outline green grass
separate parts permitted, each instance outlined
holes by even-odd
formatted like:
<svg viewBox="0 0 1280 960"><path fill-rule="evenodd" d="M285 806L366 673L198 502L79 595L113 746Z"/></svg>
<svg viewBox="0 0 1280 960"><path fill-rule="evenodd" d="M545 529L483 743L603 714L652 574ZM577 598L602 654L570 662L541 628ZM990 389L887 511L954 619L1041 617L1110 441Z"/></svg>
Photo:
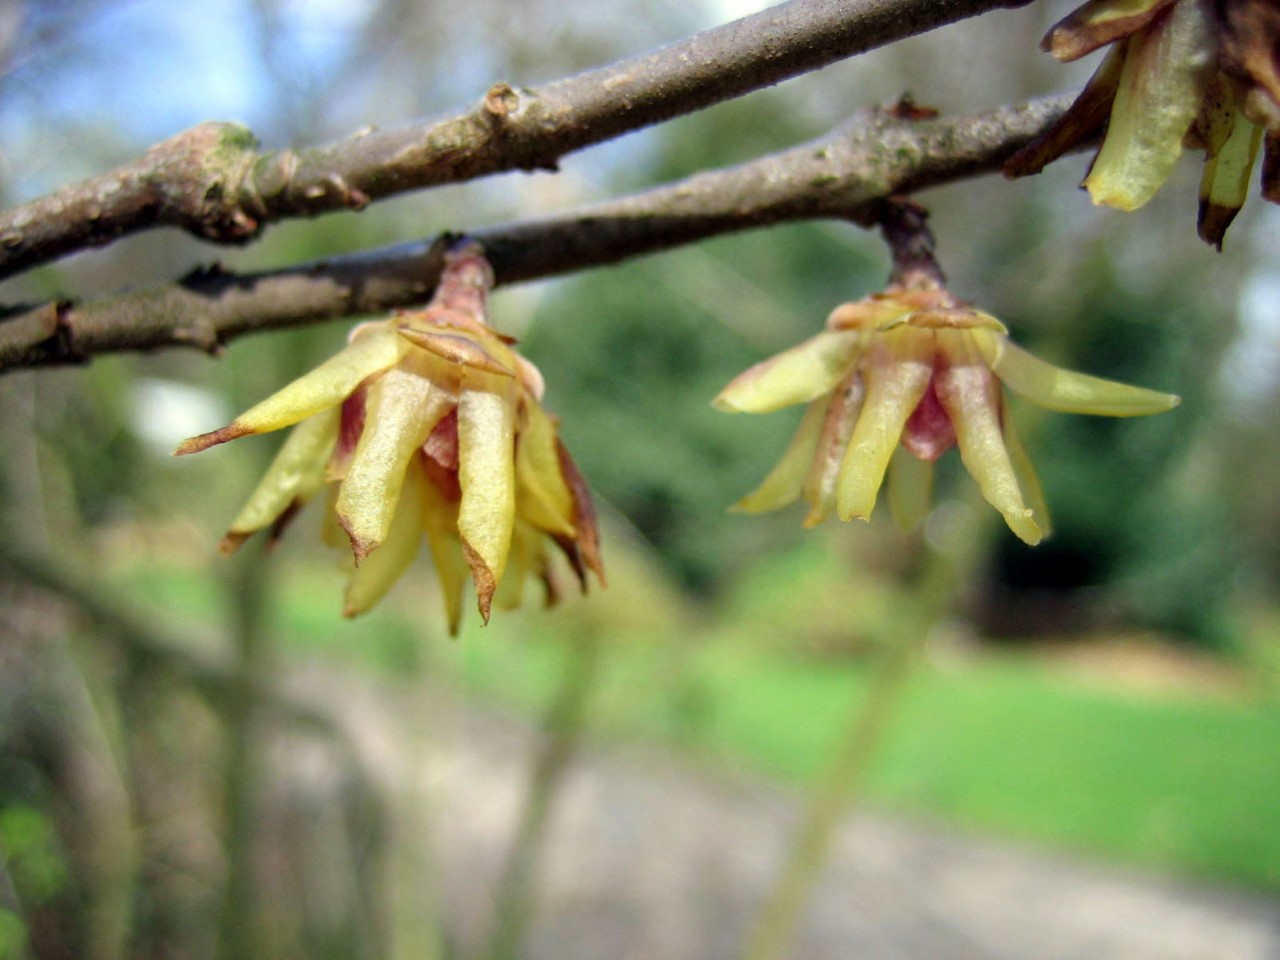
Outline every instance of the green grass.
<svg viewBox="0 0 1280 960"><path fill-rule="evenodd" d="M1273 702L1233 703L1216 696L1157 698L1091 690L1030 659L979 659L953 672L925 666L914 676L869 777L868 796L877 807L925 815L987 832L1179 873L1280 888L1280 706ZM806 662L719 645L692 652L679 673L655 650L616 650L597 697L596 726L606 734L669 739L703 757L734 762L799 787L823 771L839 734L864 697L871 671L863 665ZM462 656L465 682L479 694L534 708L551 692L557 675L558 647L546 642L511 643L477 636Z"/></svg>
<svg viewBox="0 0 1280 960"><path fill-rule="evenodd" d="M1090 687L1031 656L977 656L951 670L924 665L916 671L871 771L867 794L875 806L951 822L986 833L1174 872L1280 889L1280 705L1273 695L1237 700L1219 694L1135 695L1118 688ZM704 763L745 768L800 788L821 772L841 731L865 694L873 670L857 659L807 660L736 639L733 624L717 623L713 632L633 629L608 641L605 668L593 697L592 725L599 736L672 742ZM574 616L508 615L485 630L473 623L453 642L397 611L435 608L418 596L350 625L335 618L332 574L326 574L326 604L314 601L319 584L290 577L271 619L285 649L325 652L395 673L417 664L473 694L528 712L539 711L554 694L572 645L553 632L574 628ZM169 569L129 577L156 608L217 609L217 590L196 576Z"/></svg>

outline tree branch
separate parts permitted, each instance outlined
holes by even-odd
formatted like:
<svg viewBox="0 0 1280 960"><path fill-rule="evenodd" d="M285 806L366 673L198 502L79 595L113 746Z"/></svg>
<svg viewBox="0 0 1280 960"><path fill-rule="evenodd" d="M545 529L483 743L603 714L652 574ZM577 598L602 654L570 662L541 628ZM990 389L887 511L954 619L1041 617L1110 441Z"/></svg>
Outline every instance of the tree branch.
<svg viewBox="0 0 1280 960"><path fill-rule="evenodd" d="M788 221L836 217L872 226L883 199L990 171L1053 123L1071 101L1070 96L1044 98L970 117L913 120L893 110L869 110L817 140L734 167L701 173L671 184L553 218L518 222L469 232L484 246L501 285L536 279L609 263L738 230ZM216 268L189 276L178 283L77 305L65 302L16 311L0 321L0 369L82 361L100 353L179 345L214 351L231 339L245 333L390 310L426 301L440 274L444 239L406 244L265 273L235 275Z"/></svg>
<svg viewBox="0 0 1280 960"><path fill-rule="evenodd" d="M496 82L476 109L438 122L383 131L365 130L341 141L319 147L258 153L252 132L234 123L205 123L157 145L136 161L0 215L0 279L85 248L105 245L126 234L166 224L223 244L246 242L272 221L354 207L402 192L512 170L554 169L562 155L728 99L880 46L997 8L1022 6L1030 0L792 0L650 53L585 72L532 90Z"/></svg>

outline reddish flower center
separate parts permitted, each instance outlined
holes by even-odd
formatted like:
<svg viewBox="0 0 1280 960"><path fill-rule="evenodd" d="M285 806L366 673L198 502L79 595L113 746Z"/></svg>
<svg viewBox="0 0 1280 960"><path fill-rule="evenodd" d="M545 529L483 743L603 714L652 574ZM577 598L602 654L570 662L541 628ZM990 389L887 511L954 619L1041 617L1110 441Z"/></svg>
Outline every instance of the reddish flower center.
<svg viewBox="0 0 1280 960"><path fill-rule="evenodd" d="M927 390L906 423L901 439L903 446L916 457L925 461L934 461L956 444L956 434L950 418L938 399L935 387L936 371L935 377L931 379Z"/></svg>

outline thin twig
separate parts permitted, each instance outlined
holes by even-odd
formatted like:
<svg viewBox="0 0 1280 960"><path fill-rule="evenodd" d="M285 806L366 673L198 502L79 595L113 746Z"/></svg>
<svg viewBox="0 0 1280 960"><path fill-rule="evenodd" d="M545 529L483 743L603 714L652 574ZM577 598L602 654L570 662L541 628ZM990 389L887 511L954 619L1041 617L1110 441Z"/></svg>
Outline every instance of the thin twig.
<svg viewBox="0 0 1280 960"><path fill-rule="evenodd" d="M998 169L1009 155L1049 126L1067 106L1071 97L1049 97L961 118L912 120L881 110L868 111L817 140L734 167L701 173L675 183L552 218L519 222L468 232L484 246L500 285L541 278L601 265L735 231L782 222L826 218L874 222L882 199ZM439 277L444 243L423 241L263 273L235 275L216 268L194 274L177 283L80 304L60 303L17 309L0 322L0 369L75 362L108 352L186 345L212 352L241 334L389 310L425 302Z"/></svg>
<svg viewBox="0 0 1280 960"><path fill-rule="evenodd" d="M794 0L649 53L575 75L533 90L497 81L475 109L443 120L388 130L364 130L338 142L315 147L257 153L254 134L236 123L205 123L157 145L138 160L0 215L0 279L84 248L105 245L123 235L162 225L177 226L206 239L226 243L246 242L272 221L367 205L371 201L411 190L513 170L555 169L560 158L574 151L804 73L874 48L997 8L1021 6L1030 0Z"/></svg>
<svg viewBox="0 0 1280 960"><path fill-rule="evenodd" d="M805 908L827 862L836 832L864 787L874 761L895 718L930 633L946 610L951 608L968 563L923 547L916 541L918 567L914 592L917 606L902 615L900 630L889 637L864 696L858 696L826 771L815 784L779 874L765 896L741 955L744 960L773 960L797 954L794 942Z"/></svg>
<svg viewBox="0 0 1280 960"><path fill-rule="evenodd" d="M127 653L138 669L155 669L186 685L217 707L233 695L234 667L223 658L199 649L149 624L147 620L96 584L76 563L32 551L16 542L16 538L0 536L0 579L19 584L50 594L68 605L95 628L96 636L111 640ZM256 687L253 694L272 714L343 742L344 733L328 713L266 682Z"/></svg>
<svg viewBox="0 0 1280 960"><path fill-rule="evenodd" d="M590 698L597 681L603 655L601 630L597 628L571 638L565 675L543 721L541 731L545 739L536 756L516 832L494 895L494 927L488 949L488 960L511 960L521 954L521 946L537 906L538 876L554 803L584 734Z"/></svg>

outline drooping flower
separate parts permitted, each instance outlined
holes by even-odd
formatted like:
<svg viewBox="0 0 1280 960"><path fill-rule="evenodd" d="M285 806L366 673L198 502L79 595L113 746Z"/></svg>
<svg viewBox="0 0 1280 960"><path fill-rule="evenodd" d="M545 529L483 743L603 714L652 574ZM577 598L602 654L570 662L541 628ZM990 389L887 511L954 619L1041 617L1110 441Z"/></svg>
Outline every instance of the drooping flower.
<svg viewBox="0 0 1280 960"><path fill-rule="evenodd" d="M712 402L725 412L763 413L805 402L808 406L798 430L779 463L758 488L737 503L734 508L751 514L778 509L802 497L810 507L805 526L818 525L834 511L842 520L869 519L888 472L890 509L903 527L913 526L927 511L934 461L955 445L984 496L1018 537L1033 546L1051 531L1048 513L1036 475L1014 429L1000 384L1050 410L1108 416L1135 416L1167 411L1178 404L1178 397L1069 371L1040 360L1012 343L999 320L958 300L939 284L891 285L886 291L834 309L822 333L740 374Z"/></svg>
<svg viewBox="0 0 1280 960"><path fill-rule="evenodd" d="M300 507L327 487L326 542L350 546L355 564L346 591L344 615L353 616L370 609L412 563L425 535L443 591L451 633L459 629L465 580L473 580L480 612L487 623L492 605L518 607L528 575L542 579L549 605L559 594L546 550L550 539L564 552L584 591L588 569L604 582L594 510L586 485L559 437L554 419L540 405L544 385L538 370L487 324L487 294L493 283L492 271L477 244L463 243L449 252L436 293L427 308L356 326L344 350L220 429L186 440L174 453L187 455L235 438L293 426L292 432L222 541L223 552L234 552L252 533L269 528L273 542Z"/></svg>
<svg viewBox="0 0 1280 960"><path fill-rule="evenodd" d="M1264 198L1280 203L1280 7L1272 0L1090 0L1052 28L1041 45L1063 63L1074 60L1109 44L1113 46L1081 94L1055 125L1009 160L1004 170L1009 177L1033 174L1067 151L1104 136L1084 183L1095 203L1132 211L1146 203L1169 176L1184 147L1205 151L1197 229L1201 238L1221 249L1226 230L1245 201L1254 162L1266 143L1261 185Z"/></svg>

